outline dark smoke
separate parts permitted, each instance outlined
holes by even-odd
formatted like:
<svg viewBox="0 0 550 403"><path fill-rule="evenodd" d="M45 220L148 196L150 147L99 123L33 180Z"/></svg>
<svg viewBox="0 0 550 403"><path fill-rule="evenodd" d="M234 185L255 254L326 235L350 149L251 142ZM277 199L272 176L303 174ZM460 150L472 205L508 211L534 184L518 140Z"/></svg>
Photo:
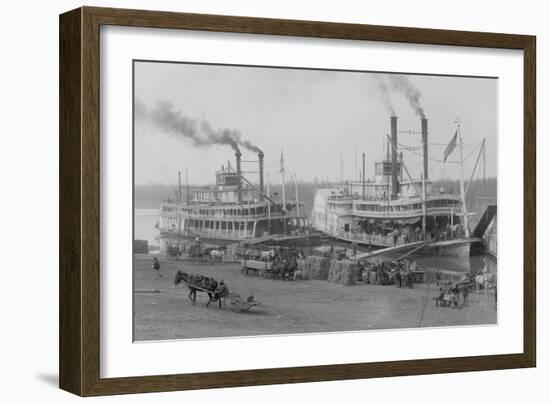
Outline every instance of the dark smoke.
<svg viewBox="0 0 550 403"><path fill-rule="evenodd" d="M402 93L407 99L410 105L413 109L417 115L418 115L422 118L425 118L425 114L423 109L420 103L420 98L422 94L420 90L415 87L409 80L406 76L400 76L390 75L389 79L393 89L397 91Z"/></svg>
<svg viewBox="0 0 550 403"><path fill-rule="evenodd" d="M184 138L190 140L194 146L203 147L208 147L214 145L227 145L238 151L240 146L257 153L261 151L258 147L254 145L248 140L242 139L242 135L239 131L230 129L214 129L208 121L201 119L192 118L185 116L179 111L175 110L171 103L163 102L159 102L154 109L149 109L140 101L136 99L134 110L137 119L146 119L152 122L158 129L167 133L176 138Z"/></svg>
<svg viewBox="0 0 550 403"><path fill-rule="evenodd" d="M380 94L381 100L391 116L395 116L395 111L387 83L384 77L380 77L378 81L378 84L377 88Z"/></svg>

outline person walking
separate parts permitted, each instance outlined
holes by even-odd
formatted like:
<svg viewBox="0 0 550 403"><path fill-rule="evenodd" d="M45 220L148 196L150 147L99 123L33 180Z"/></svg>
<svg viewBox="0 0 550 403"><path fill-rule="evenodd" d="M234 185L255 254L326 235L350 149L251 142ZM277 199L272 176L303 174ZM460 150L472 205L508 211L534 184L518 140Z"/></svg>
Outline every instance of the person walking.
<svg viewBox="0 0 550 403"><path fill-rule="evenodd" d="M489 273L487 259L485 258L483 258L483 263L484 265L482 271L483 285L484 295L487 296L489 281L488 283Z"/></svg>
<svg viewBox="0 0 550 403"><path fill-rule="evenodd" d="M461 288L462 293L463 297L463 301L462 306L467 307L468 305L468 300L469 290L467 286L463 285Z"/></svg>
<svg viewBox="0 0 550 403"><path fill-rule="evenodd" d="M159 260L158 261L157 257L154 257L152 268L153 269L155 270L157 274L156 279L164 277L163 276L161 272L161 266Z"/></svg>

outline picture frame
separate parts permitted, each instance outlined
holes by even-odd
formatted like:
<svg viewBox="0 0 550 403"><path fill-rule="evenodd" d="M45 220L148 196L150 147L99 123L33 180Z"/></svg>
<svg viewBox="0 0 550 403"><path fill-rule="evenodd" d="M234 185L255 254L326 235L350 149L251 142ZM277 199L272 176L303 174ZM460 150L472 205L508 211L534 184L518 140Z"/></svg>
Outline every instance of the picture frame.
<svg viewBox="0 0 550 403"><path fill-rule="evenodd" d="M60 15L60 222L59 318L60 322L59 364L61 388L77 395L88 396L307 382L534 367L536 362L536 40L534 36L520 35L305 21L88 7L82 7ZM471 47L493 49L513 49L523 51L523 155L524 159L523 182L524 200L523 235L523 353L508 354L308 366L127 377L104 378L100 376L101 357L100 281L100 158L100 30L101 26L125 26L139 28L156 28L212 32L217 34L234 33L395 43Z"/></svg>

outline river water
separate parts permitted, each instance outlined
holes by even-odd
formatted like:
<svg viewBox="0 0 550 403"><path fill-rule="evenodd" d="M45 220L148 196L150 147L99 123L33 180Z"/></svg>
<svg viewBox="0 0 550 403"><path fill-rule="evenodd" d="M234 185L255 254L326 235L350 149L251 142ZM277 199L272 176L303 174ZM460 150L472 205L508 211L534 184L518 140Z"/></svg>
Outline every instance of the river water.
<svg viewBox="0 0 550 403"><path fill-rule="evenodd" d="M143 240L147 240L150 246L160 246L157 238L159 233L155 226L158 221L159 217L159 209L136 209L134 216L134 227L135 239Z"/></svg>

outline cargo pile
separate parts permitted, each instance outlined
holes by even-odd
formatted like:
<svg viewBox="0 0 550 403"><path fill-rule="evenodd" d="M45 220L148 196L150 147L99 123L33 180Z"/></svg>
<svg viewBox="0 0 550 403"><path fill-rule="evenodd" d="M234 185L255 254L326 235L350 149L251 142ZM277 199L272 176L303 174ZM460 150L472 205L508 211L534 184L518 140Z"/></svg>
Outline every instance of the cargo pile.
<svg viewBox="0 0 550 403"><path fill-rule="evenodd" d="M298 269L301 273L301 279L306 280L327 280L329 272L330 266L330 261L329 259L317 256L308 256L305 260L303 259L298 261Z"/></svg>
<svg viewBox="0 0 550 403"><path fill-rule="evenodd" d="M351 285L355 285L358 277L358 267L357 263L349 261L339 260L332 260L330 263L330 268L328 274L328 281L333 283L350 286Z"/></svg>

